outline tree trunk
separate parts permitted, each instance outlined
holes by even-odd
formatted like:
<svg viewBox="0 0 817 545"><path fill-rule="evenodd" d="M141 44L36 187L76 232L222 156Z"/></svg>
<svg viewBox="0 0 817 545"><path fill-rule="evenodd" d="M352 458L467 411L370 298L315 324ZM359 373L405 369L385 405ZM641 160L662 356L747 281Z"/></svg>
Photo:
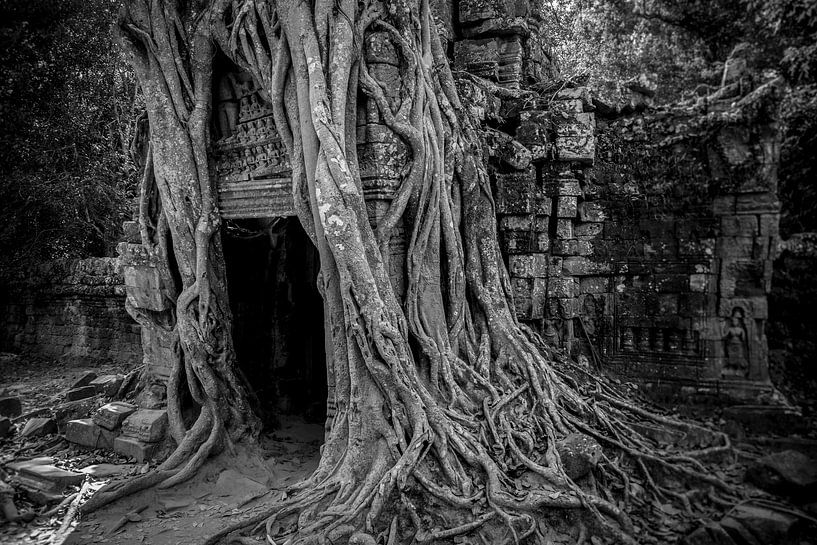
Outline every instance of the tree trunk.
<svg viewBox="0 0 817 545"><path fill-rule="evenodd" d="M183 353L178 365L203 412L171 459L139 485L150 484L176 472L167 485L189 475L214 448L224 429L235 439L258 428L235 370L223 260L208 157L211 73L215 43L262 86L273 105L276 125L291 157L293 192L300 221L318 249L321 266L320 280L332 349L329 359L330 404L335 406L318 470L272 510L226 531L265 520L292 521L291 543L309 543L314 537L363 543L379 534L388 542L444 542L460 535L481 535L493 542L541 537L549 510L559 508L585 513L600 530L627 542L632 528L611 495L583 490L567 476L555 445L559 439L580 431L627 455L660 497L674 494L652 479L651 467L728 491L726 484L703 473L697 459L661 460L628 423L638 419L686 429L691 426L637 409L605 381L592 376L555 353L515 319L508 276L498 244L495 210L479 131L460 98L426 0L353 1L215 0L186 19L169 1L130 0L118 26L147 98L156 181L182 283L176 306L176 325ZM359 92L375 102L384 123L405 143L410 158L389 209L371 225L357 162L356 110ZM398 52L402 71L398 103L393 105L369 71L362 50L367 32L385 32ZM406 295L399 298L388 276L388 242L399 221L407 225ZM601 471L628 497L630 485L626 471L606 457ZM529 475L536 485L520 489L519 475ZM474 79L489 92L496 87Z"/></svg>

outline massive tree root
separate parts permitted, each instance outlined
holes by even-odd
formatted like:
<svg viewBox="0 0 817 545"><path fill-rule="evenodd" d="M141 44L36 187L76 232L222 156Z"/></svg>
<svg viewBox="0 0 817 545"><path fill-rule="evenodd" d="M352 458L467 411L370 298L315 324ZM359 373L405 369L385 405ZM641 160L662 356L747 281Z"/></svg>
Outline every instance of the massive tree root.
<svg viewBox="0 0 817 545"><path fill-rule="evenodd" d="M213 43L256 78L273 105L276 123L291 157L294 198L300 221L318 249L321 262L320 282L332 341L329 357L330 404L334 409L318 469L272 508L225 530L210 541L264 523L271 542L285 532L287 543L338 542L442 542L461 536L493 543L543 540L549 514L556 509L582 513L595 530L622 542L632 541L627 509L636 489L632 479L643 479L651 496L690 508L695 495L678 490L700 490L728 503L736 491L707 471L702 461L730 450L726 437L637 407L608 382L567 360L516 321L508 277L498 245L495 212L479 130L459 95L440 41L427 0L366 1L340 0L219 0L199 10L192 22L183 21L174 6L151 0L133 0L119 25L148 100L154 167L162 208L182 278L172 327L182 346L172 391L186 385L202 410L189 431L177 422L180 446L170 459L128 489L177 482L189 476L225 437L252 436L254 421L232 364L227 303L212 186L206 159L210 76ZM356 114L359 91L376 103L381 120L404 141L410 157L387 212L370 222L357 165ZM596 490L567 476L556 444L576 431L599 440L608 453L595 471ZM368 31L385 32L398 52L404 75L396 101L369 72L362 49ZM640 431L644 423L708 437L710 446L696 451L662 451ZM408 226L405 297L398 297L388 275L388 242L399 221ZM100 501L107 501L128 491L119 489Z"/></svg>

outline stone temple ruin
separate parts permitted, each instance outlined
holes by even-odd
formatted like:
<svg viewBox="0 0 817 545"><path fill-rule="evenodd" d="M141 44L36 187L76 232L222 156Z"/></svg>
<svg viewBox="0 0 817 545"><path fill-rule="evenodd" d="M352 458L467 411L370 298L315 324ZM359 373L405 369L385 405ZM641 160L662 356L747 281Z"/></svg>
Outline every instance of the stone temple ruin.
<svg viewBox="0 0 817 545"><path fill-rule="evenodd" d="M439 27L443 29L454 67L509 89L537 88L538 96L492 98L477 84L463 80L459 91L485 131L502 246L507 259L517 316L547 340L593 366L644 386L659 398L732 405L776 404L777 395L769 379L765 327L773 261L777 253L779 209L776 176L780 138L775 111L778 91L775 81L764 82L743 63L732 62L719 91L682 104L649 109L654 90L642 79L605 93L561 80L536 14L526 0L441 0L434 3ZM279 411L313 411L320 417L326 395L322 303L316 287L318 257L295 218L288 160L267 101L253 80L225 59L220 60L214 95L214 155L221 213L225 221L225 249L238 355L250 383L268 389ZM360 171L371 222L382 216L395 192L408 154L401 140L382 123L375 105L360 95L357 127ZM166 306L160 273L140 245L137 230L120 248L127 299L136 307L159 311ZM372 32L366 36L365 53L369 69L392 101L398 100L399 57L384 33ZM153 330L142 329L144 359L159 385L167 379L169 341ZM391 279L399 295L403 293L405 230L398 227L392 235Z"/></svg>

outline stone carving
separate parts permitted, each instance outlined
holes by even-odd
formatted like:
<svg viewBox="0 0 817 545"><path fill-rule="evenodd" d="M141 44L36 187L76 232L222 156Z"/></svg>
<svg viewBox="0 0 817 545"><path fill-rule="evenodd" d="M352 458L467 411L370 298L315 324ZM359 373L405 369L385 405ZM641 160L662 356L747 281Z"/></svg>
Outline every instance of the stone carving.
<svg viewBox="0 0 817 545"><path fill-rule="evenodd" d="M561 346L561 341L559 333L555 326L554 327L553 321L548 319L549 320L545 320L544 326L543 337L547 344L555 347Z"/></svg>
<svg viewBox="0 0 817 545"><path fill-rule="evenodd" d="M725 358L726 359L723 374L729 376L735 376L746 377L749 371L748 346L748 339L746 329L744 322L744 313L743 309L735 306L730 317L723 337Z"/></svg>

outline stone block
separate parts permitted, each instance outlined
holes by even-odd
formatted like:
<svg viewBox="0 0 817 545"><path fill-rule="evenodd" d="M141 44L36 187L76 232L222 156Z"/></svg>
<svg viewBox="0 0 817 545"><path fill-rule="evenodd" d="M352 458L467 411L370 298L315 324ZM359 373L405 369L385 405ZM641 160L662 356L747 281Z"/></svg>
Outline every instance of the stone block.
<svg viewBox="0 0 817 545"><path fill-rule="evenodd" d="M97 378L96 373L92 372L86 372L70 386L69 390L84 387L89 385L93 380Z"/></svg>
<svg viewBox="0 0 817 545"><path fill-rule="evenodd" d="M583 202L578 205L578 212L579 220L583 222L603 222L607 216L600 202Z"/></svg>
<svg viewBox="0 0 817 545"><path fill-rule="evenodd" d="M119 436L114 439L114 443L113 450L119 454L133 459L138 463L143 463L152 459L155 455L157 451L157 444L141 441L135 437L123 436Z"/></svg>
<svg viewBox="0 0 817 545"><path fill-rule="evenodd" d="M109 430L113 430L119 427L125 419L137 410L136 406L128 403L120 402L112 402L101 407L96 411L92 417L93 421L100 426Z"/></svg>
<svg viewBox="0 0 817 545"><path fill-rule="evenodd" d="M512 278L511 281L517 317L524 320L535 319L540 319L544 316L545 289L546 279L542 278Z"/></svg>
<svg viewBox="0 0 817 545"><path fill-rule="evenodd" d="M557 136L554 143L554 147L557 160L567 162L578 162L588 164L593 164L595 157L595 136Z"/></svg>
<svg viewBox="0 0 817 545"><path fill-rule="evenodd" d="M55 420L51 418L32 418L27 421L20 434L21 437L34 438L46 435L57 433L57 425Z"/></svg>
<svg viewBox="0 0 817 545"><path fill-rule="evenodd" d="M551 278L548 284L547 297L570 298L578 296L579 292L579 283L578 279L570 278Z"/></svg>
<svg viewBox="0 0 817 545"><path fill-rule="evenodd" d="M548 159L548 155L550 139L549 135L550 121L550 113L539 110L525 110L520 113L520 123L516 133L517 140L524 145L531 152L531 160L536 161Z"/></svg>
<svg viewBox="0 0 817 545"><path fill-rule="evenodd" d="M585 294L598 294L610 291L610 279L605 277L585 277L580 279L580 283L579 292Z"/></svg>
<svg viewBox="0 0 817 545"><path fill-rule="evenodd" d="M561 218L557 220L556 231L556 237L560 239L570 239L574 238L573 225L573 221L570 219L565 219Z"/></svg>
<svg viewBox="0 0 817 545"><path fill-rule="evenodd" d="M732 216L721 216L721 234L724 236L757 236L759 229L757 216L751 215L736 215Z"/></svg>
<svg viewBox="0 0 817 545"><path fill-rule="evenodd" d="M126 418L122 424L122 429L123 435L136 438L149 443L157 442L163 439L165 434L168 422L167 412L164 410L139 409Z"/></svg>
<svg viewBox="0 0 817 545"><path fill-rule="evenodd" d="M99 448L109 450L113 448L113 443L117 433L99 426L91 419L86 418L82 419L71 420L66 424L65 438L69 442L94 449Z"/></svg>
<svg viewBox="0 0 817 545"><path fill-rule="evenodd" d="M126 264L123 269L127 298L134 307L157 311L163 311L169 305L164 296L163 285L158 268L152 264Z"/></svg>
<svg viewBox="0 0 817 545"><path fill-rule="evenodd" d="M598 222L583 222L574 225L574 233L577 238L585 237L590 238L595 238L602 235L604 227L604 223Z"/></svg>
<svg viewBox="0 0 817 545"><path fill-rule="evenodd" d="M557 239L552 241L551 248L552 255L561 256L589 255L589 253L581 253L578 239Z"/></svg>
<svg viewBox="0 0 817 545"><path fill-rule="evenodd" d="M114 396L118 391L119 388L122 383L124 377L121 375L103 375L91 381L89 385L94 387L97 393L101 393L108 397Z"/></svg>
<svg viewBox="0 0 817 545"><path fill-rule="evenodd" d="M709 290L712 282L717 281L715 276L704 274L691 274L689 278L689 288L692 293L704 293Z"/></svg>
<svg viewBox="0 0 817 545"><path fill-rule="evenodd" d="M90 385L72 389L65 393L65 399L68 401L75 401L92 397L97 394L97 389L93 386Z"/></svg>
<svg viewBox="0 0 817 545"><path fill-rule="evenodd" d="M577 214L578 198L573 196L560 196L557 201L556 216L560 218L574 218Z"/></svg>
<svg viewBox="0 0 817 545"><path fill-rule="evenodd" d="M458 14L459 22L465 24L472 24L487 20L520 17L527 15L527 3L523 2L502 0L460 0L458 7Z"/></svg>
<svg viewBox="0 0 817 545"><path fill-rule="evenodd" d="M595 130L595 121L594 114L590 113L572 113L558 115L553 115L551 119L558 137L593 137Z"/></svg>
<svg viewBox="0 0 817 545"><path fill-rule="evenodd" d="M548 251L550 247L550 240L546 232L524 231L502 231L501 236L503 245L508 254L539 253Z"/></svg>
<svg viewBox="0 0 817 545"><path fill-rule="evenodd" d="M15 396L7 396L5 397L0 397L0 416L5 416L13 418L22 415L22 404L20 398Z"/></svg>
<svg viewBox="0 0 817 545"><path fill-rule="evenodd" d="M779 214L762 214L758 216L759 222L759 234L762 236L779 237Z"/></svg>
<svg viewBox="0 0 817 545"><path fill-rule="evenodd" d="M735 209L735 213L740 214L777 214L780 210L780 202L774 193L762 192L764 193L756 193L740 194L736 196Z"/></svg>
<svg viewBox="0 0 817 545"><path fill-rule="evenodd" d="M572 178L561 178L556 180L553 194L562 197L578 197L582 196L581 187L577 179Z"/></svg>
<svg viewBox="0 0 817 545"><path fill-rule="evenodd" d="M563 274L575 276L583 276L603 274L607 274L613 272L610 263L605 263L592 261L586 257L576 256L564 257L562 264L562 268Z"/></svg>
<svg viewBox="0 0 817 545"><path fill-rule="evenodd" d="M712 203L712 210L715 215L722 215L735 214L736 208L736 195L721 195L713 198Z"/></svg>
<svg viewBox="0 0 817 545"><path fill-rule="evenodd" d="M552 101L549 106L550 112L555 116L571 116L583 113L584 108L582 99L569 99L565 100Z"/></svg>
<svg viewBox="0 0 817 545"><path fill-rule="evenodd" d="M536 178L536 174L533 167L521 172L506 174L497 174L496 179L496 200L498 213L507 214L526 214L532 212L532 205L531 198L533 191Z"/></svg>
<svg viewBox="0 0 817 545"><path fill-rule="evenodd" d="M122 225L123 229L123 233L122 240L128 243L137 244L141 244L141 235L138 221L125 221Z"/></svg>
<svg viewBox="0 0 817 545"><path fill-rule="evenodd" d="M14 469L17 473L17 477L24 488L47 492L60 492L71 486L76 486L82 483L85 477L83 473L74 472L58 468L43 459L36 459L15 464Z"/></svg>
<svg viewBox="0 0 817 545"><path fill-rule="evenodd" d="M545 254L524 254L520 255L513 255L509 256L509 272L513 277L524 278L542 278L548 276L548 256Z"/></svg>

